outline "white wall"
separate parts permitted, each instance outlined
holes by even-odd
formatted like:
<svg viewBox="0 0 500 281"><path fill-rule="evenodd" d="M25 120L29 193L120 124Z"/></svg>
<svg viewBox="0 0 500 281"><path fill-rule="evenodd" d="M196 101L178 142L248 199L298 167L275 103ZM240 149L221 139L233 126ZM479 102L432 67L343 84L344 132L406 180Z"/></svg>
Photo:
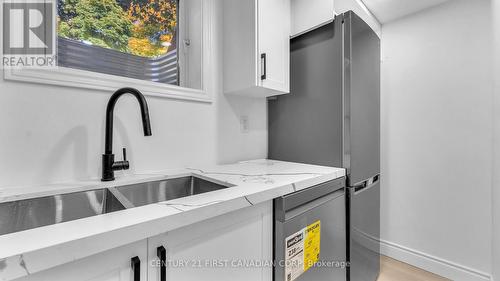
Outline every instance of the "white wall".
<svg viewBox="0 0 500 281"><path fill-rule="evenodd" d="M330 20L334 17L335 13L333 0L291 0L291 29L292 35L296 35Z"/></svg>
<svg viewBox="0 0 500 281"><path fill-rule="evenodd" d="M382 26L382 167L382 184L381 235L384 253L455 280L488 280L492 270L491 249L492 145L493 127L491 60L492 54L490 0L455 0L442 5Z"/></svg>
<svg viewBox="0 0 500 281"><path fill-rule="evenodd" d="M493 206L493 248L493 264L492 264L494 280L499 281L500 279L500 0L492 0L493 6L492 10L494 19L493 23L494 43L495 68L494 69L495 84L494 93L494 156L493 169L494 173L493 182L493 198L492 202Z"/></svg>
<svg viewBox="0 0 500 281"><path fill-rule="evenodd" d="M105 108L111 93L90 90L6 81L0 79L0 187L60 182L100 177L101 158L104 148L104 128ZM211 104L147 97L151 116L153 137L143 137L138 105L132 97L125 97L119 101L115 111L114 151L121 160L121 145L127 146L131 169L125 173L138 173L169 168L177 168L191 165L221 163L240 160L265 157L267 153L267 125L265 116L266 104L264 99L253 99L229 98L221 93L222 85L221 68L222 40L219 31L213 35L216 46L213 47L216 64L213 68L214 86L209 90L215 101ZM239 115L248 115L250 127L248 134L240 131L239 124ZM222 30L223 19L217 8L215 17L218 30ZM221 2L215 1L218 7Z"/></svg>
<svg viewBox="0 0 500 281"><path fill-rule="evenodd" d="M299 33L316 26L332 18L334 14L340 14L352 10L366 22L367 22L376 33L380 35L380 31L381 27L380 24L364 5L360 0L292 0L291 6L292 14L291 18L292 24L292 35Z"/></svg>
<svg viewBox="0 0 500 281"><path fill-rule="evenodd" d="M381 26L377 19L373 16L363 3L361 0L334 0L334 4L335 10L338 14L352 10L360 17L379 35L380 35Z"/></svg>

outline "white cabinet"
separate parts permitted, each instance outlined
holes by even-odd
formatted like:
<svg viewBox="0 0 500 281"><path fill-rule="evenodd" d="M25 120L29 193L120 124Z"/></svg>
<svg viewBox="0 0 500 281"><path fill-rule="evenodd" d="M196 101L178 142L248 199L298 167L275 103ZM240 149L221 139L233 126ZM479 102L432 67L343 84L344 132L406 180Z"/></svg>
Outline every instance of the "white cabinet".
<svg viewBox="0 0 500 281"><path fill-rule="evenodd" d="M147 280L147 239L110 250L82 259L30 275L16 280L31 281L126 281L142 281ZM137 256L140 266L135 268L140 276L134 276L135 271L132 267L132 263L131 259Z"/></svg>
<svg viewBox="0 0 500 281"><path fill-rule="evenodd" d="M172 231L149 239L148 243L150 264L154 265L158 263L157 251L158 247L164 247L166 251L166 280L185 281L199 280L210 281L272 281L272 266L250 264L255 261L272 261L272 201L258 205L240 210ZM150 266L148 273L149 281L160 281L160 267Z"/></svg>
<svg viewBox="0 0 500 281"><path fill-rule="evenodd" d="M224 92L230 94L236 94L255 97L263 97L281 94L289 93L290 33L290 0L224 0Z"/></svg>
<svg viewBox="0 0 500 281"><path fill-rule="evenodd" d="M157 236L110 250L85 258L27 276L16 280L31 281L161 281L191 281L195 280L214 281L272 281L272 200L255 206L246 208L197 223ZM140 267L133 268L132 263L134 257ZM162 268L161 254L165 254L163 263L166 267ZM261 266L252 262L262 262ZM161 278L162 269L165 279Z"/></svg>

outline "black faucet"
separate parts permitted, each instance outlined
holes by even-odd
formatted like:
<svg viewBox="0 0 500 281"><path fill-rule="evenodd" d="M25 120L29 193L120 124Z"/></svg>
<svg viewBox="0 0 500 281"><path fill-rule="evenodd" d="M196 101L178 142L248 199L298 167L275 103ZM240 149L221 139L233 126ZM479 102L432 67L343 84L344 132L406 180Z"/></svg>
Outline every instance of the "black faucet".
<svg viewBox="0 0 500 281"><path fill-rule="evenodd" d="M148 107L146 100L142 93L133 88L121 88L112 95L108 103L106 111L106 120L105 143L105 152L102 156L102 181L111 181L115 179L114 175L114 171L119 170L125 170L129 169L129 163L126 159L126 151L123 147L123 161L114 161L114 154L112 153L113 133L113 114L115 105L118 99L123 95L129 93L135 96L139 102L143 126L144 134L146 136L152 136L149 116Z"/></svg>

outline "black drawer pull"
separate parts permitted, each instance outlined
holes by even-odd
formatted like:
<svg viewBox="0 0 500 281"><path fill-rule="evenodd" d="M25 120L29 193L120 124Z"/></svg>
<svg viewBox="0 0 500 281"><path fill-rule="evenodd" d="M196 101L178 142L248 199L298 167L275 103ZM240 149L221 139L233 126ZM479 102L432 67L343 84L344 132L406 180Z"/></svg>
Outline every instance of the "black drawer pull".
<svg viewBox="0 0 500 281"><path fill-rule="evenodd" d="M160 281L166 281L166 251L165 247L161 246L160 246L158 247L157 248L157 256L160 260Z"/></svg>
<svg viewBox="0 0 500 281"><path fill-rule="evenodd" d="M261 80L265 80L267 77L267 57L266 53L262 53L261 55L261 59L263 64L263 68L262 72L263 74L261 76Z"/></svg>
<svg viewBox="0 0 500 281"><path fill-rule="evenodd" d="M131 258L131 267L133 271L133 280L136 281L140 281L140 260L138 256L134 256L136 257Z"/></svg>

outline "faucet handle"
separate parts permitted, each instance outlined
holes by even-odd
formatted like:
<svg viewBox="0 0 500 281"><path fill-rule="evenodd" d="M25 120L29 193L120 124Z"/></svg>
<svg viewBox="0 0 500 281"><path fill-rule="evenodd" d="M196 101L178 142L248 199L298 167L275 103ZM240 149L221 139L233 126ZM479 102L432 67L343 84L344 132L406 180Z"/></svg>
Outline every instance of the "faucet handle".
<svg viewBox="0 0 500 281"><path fill-rule="evenodd" d="M126 148L124 147L122 148L123 156L123 161L120 161L121 165L123 170L128 170L129 168L129 162L127 161L127 157Z"/></svg>
<svg viewBox="0 0 500 281"><path fill-rule="evenodd" d="M115 161L112 165L112 169L113 171L120 170L128 170L129 168L129 162L127 161L126 154L126 148L124 148L122 149L123 155L123 160L121 161Z"/></svg>
<svg viewBox="0 0 500 281"><path fill-rule="evenodd" d="M123 156L123 160L124 162L127 161L126 154L126 148L124 147L122 148Z"/></svg>

